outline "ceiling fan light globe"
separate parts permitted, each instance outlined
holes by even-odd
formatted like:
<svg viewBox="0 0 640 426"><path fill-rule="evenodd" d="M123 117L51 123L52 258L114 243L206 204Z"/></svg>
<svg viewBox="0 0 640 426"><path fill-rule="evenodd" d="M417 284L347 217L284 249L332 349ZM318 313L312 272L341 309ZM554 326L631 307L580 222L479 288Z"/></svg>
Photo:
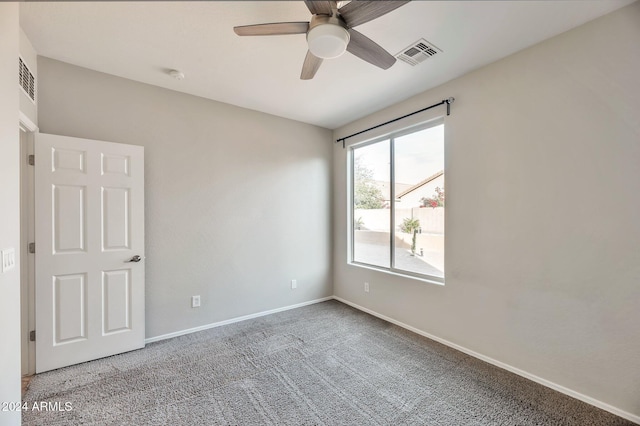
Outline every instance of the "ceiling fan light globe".
<svg viewBox="0 0 640 426"><path fill-rule="evenodd" d="M329 59L338 57L344 53L350 40L350 34L346 29L338 25L332 24L323 24L313 27L307 34L307 40L309 49L314 56L324 59Z"/></svg>

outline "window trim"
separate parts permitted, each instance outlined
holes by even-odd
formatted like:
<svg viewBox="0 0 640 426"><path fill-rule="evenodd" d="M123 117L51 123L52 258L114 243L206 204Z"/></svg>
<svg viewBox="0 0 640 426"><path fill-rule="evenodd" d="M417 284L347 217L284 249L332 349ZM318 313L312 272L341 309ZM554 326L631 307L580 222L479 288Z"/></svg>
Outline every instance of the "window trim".
<svg viewBox="0 0 640 426"><path fill-rule="evenodd" d="M393 204L390 208L390 229L389 252L390 258L389 267L385 267L354 260L355 256L355 228L354 224L355 216L354 202L355 196L355 159L354 150L384 141L389 139L390 165L390 199L395 200L395 148L394 139L444 124L444 115L439 117L384 134L367 140L350 145L347 156L348 166L347 192L348 196L348 255L347 264L353 266L384 272L389 274L439 285L445 285L445 278L395 268L395 246L394 241L395 231L395 209ZM445 237L447 235L445 219ZM446 264L446 251L445 253L445 266ZM446 177L446 167L444 173Z"/></svg>

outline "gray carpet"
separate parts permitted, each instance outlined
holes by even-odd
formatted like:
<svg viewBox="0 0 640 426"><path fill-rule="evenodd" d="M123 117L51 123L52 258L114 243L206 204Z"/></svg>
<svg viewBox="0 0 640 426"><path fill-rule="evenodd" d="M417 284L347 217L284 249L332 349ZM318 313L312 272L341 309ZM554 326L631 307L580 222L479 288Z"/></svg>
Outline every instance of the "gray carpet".
<svg viewBox="0 0 640 426"><path fill-rule="evenodd" d="M34 402L60 402L59 411L23 411L23 425L409 425L632 425L625 420L439 344L335 301L330 301L150 344L144 349L37 375L32 381L24 400L30 408ZM65 402L71 402L72 411L64 411Z"/></svg>

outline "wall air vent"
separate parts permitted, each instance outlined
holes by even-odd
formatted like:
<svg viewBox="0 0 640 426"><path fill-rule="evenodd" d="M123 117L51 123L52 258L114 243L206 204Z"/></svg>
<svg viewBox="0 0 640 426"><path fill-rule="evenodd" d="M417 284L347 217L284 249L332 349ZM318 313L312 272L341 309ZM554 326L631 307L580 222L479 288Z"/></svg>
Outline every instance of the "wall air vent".
<svg viewBox="0 0 640 426"><path fill-rule="evenodd" d="M35 103L35 86L36 84L34 76L21 58L19 56L19 85L28 97Z"/></svg>
<svg viewBox="0 0 640 426"><path fill-rule="evenodd" d="M399 53L395 55L396 58L405 62L413 66L415 66L443 51L424 39L420 39L404 49Z"/></svg>

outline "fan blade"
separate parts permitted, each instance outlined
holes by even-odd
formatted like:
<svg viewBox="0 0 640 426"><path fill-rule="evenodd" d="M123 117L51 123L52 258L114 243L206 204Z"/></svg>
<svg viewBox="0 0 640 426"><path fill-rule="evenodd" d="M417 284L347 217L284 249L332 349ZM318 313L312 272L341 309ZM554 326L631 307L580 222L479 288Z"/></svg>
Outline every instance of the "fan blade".
<svg viewBox="0 0 640 426"><path fill-rule="evenodd" d="M411 0L405 0L383 1L378 0L368 1L360 1L354 0L339 9L340 14L345 21L348 27L351 28L370 21L384 15L409 2Z"/></svg>
<svg viewBox="0 0 640 426"><path fill-rule="evenodd" d="M305 34L309 28L309 22L283 22L281 23L273 23L239 26L234 27L234 32L240 36L253 36L272 35Z"/></svg>
<svg viewBox="0 0 640 426"><path fill-rule="evenodd" d="M385 70L389 68L396 62L396 58L391 55L384 49L367 37L353 29L349 29L350 37L350 41L347 47L347 50L354 55L368 62Z"/></svg>
<svg viewBox="0 0 640 426"><path fill-rule="evenodd" d="M311 13L315 15L332 15L332 6L331 1L318 1L304 0L304 2Z"/></svg>
<svg viewBox="0 0 640 426"><path fill-rule="evenodd" d="M313 78L322 63L323 59L319 58L315 56L309 51L308 51L304 61L301 73L300 79L305 80L309 80Z"/></svg>

